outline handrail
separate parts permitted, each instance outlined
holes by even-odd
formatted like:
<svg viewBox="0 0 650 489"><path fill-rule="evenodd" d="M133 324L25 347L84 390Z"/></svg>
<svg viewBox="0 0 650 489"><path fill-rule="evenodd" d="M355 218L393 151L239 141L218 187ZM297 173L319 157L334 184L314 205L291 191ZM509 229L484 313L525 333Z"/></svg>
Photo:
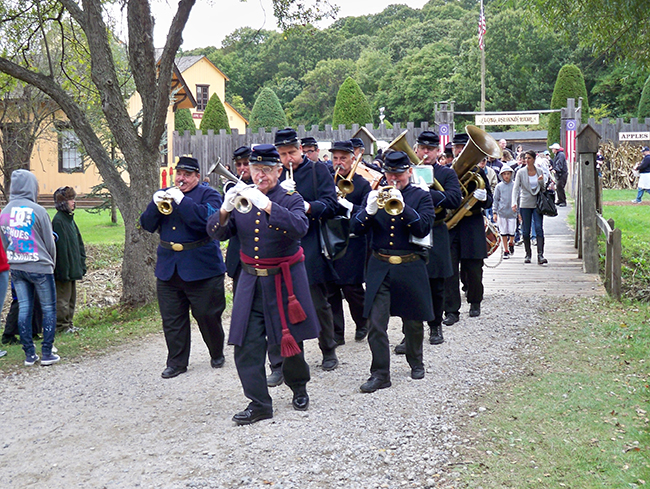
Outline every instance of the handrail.
<svg viewBox="0 0 650 489"><path fill-rule="evenodd" d="M621 229L615 228L615 223L613 219L605 220L603 216L597 213L596 218L598 227L606 237L605 277L605 287L609 295L620 301L621 299L621 276L622 234Z"/></svg>

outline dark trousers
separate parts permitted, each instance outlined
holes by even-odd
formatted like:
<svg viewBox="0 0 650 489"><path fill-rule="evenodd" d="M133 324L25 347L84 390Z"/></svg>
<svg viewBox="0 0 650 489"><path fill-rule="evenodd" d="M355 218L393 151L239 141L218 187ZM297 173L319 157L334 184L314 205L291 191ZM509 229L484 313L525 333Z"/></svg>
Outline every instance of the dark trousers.
<svg viewBox="0 0 650 489"><path fill-rule="evenodd" d="M363 284L354 284L344 285L330 284L328 287L328 300L331 306L333 317L334 336L335 340L344 339L345 333L345 321L343 307L343 297L348 302L349 310L357 330L365 329L367 321L363 316L365 292Z"/></svg>
<svg viewBox="0 0 650 489"><path fill-rule="evenodd" d="M267 385L264 365L267 348L266 327L264 321L264 305L260 282L258 280L245 337L241 346L235 346L234 358L239 377L246 397L251 400L249 407L268 412L272 412L272 402ZM295 394L306 394L306 385L310 378L309 368L304 358L303 342L298 342L301 353L292 357L284 358L281 366L285 382Z"/></svg>
<svg viewBox="0 0 650 489"><path fill-rule="evenodd" d="M564 174L561 176L557 176L556 186L557 202L559 204L566 204L566 199L565 188L568 178L568 174Z"/></svg>
<svg viewBox="0 0 650 489"><path fill-rule="evenodd" d="M57 302L56 300L57 315L56 330L61 331L72 328L76 304L76 281L69 281L63 282L59 281L55 281Z"/></svg>
<svg viewBox="0 0 650 489"><path fill-rule="evenodd" d="M192 315L198 323L199 329L212 359L223 357L224 335L221 318L225 306L224 283L224 275L217 276L202 280L186 282L175 272L169 281L157 280L157 296L168 350L167 367L186 367L189 362L191 332L189 312L191 307Z"/></svg>
<svg viewBox="0 0 650 489"><path fill-rule="evenodd" d="M460 274L463 274L467 288L467 300L470 304L482 302L484 290L482 282L483 268L483 259L459 259L460 250L456 247L451 247L452 266L454 273L451 277L445 279L444 304L444 309L446 313L452 313L459 314L461 303L461 296L459 286L459 280Z"/></svg>
<svg viewBox="0 0 650 489"><path fill-rule="evenodd" d="M5 328L2 336L4 341L8 341L19 335L18 323L19 309L18 299L13 295L9 311L6 317ZM35 336L42 333L42 311L40 303L36 295L34 298L34 308L32 316L32 335Z"/></svg>
<svg viewBox="0 0 650 489"><path fill-rule="evenodd" d="M373 302L369 317L369 323L368 342L372 353L371 376L386 380L390 380L390 350L387 330L390 317L390 279L388 275L379 288ZM403 320L403 331L405 335L406 359L411 368L423 366L423 321Z"/></svg>
<svg viewBox="0 0 650 489"><path fill-rule="evenodd" d="M433 306L434 316L434 320L427 323L431 327L436 327L441 324L442 324L444 308L445 279L445 278L429 278Z"/></svg>

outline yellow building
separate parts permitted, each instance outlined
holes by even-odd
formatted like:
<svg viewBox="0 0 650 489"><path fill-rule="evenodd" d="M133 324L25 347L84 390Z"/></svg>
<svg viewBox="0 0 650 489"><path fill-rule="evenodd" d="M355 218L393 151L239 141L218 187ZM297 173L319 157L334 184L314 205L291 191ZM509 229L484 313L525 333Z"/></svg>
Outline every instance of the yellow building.
<svg viewBox="0 0 650 489"><path fill-rule="evenodd" d="M31 156L30 169L39 181L39 194L53 194L56 189L65 185L73 187L79 195L89 194L94 185L101 183L101 175L92 161L83 161L78 147L79 141L73 130L62 119L44 133L37 141ZM161 174L165 167L173 166L172 153L174 122L174 111L180 108L189 108L198 128L206 105L211 95L216 92L223 103L225 98L225 84L228 79L221 71L204 56L177 57L172 80L173 101L169 107L167 117L167 154L161 158ZM247 121L233 108L227 103L223 104L229 119L231 128L237 128L242 134L246 129ZM137 93L127 102L128 112L134 118L142 108L140 97ZM124 174L126 180L129 174Z"/></svg>

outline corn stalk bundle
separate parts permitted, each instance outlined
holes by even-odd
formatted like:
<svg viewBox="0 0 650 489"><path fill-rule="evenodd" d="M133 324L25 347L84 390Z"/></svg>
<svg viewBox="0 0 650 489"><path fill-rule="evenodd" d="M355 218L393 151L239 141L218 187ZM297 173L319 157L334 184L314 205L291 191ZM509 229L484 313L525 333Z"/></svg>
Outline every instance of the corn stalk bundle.
<svg viewBox="0 0 650 489"><path fill-rule="evenodd" d="M634 175L633 167L643 159L643 155L641 151L641 147L637 145L633 146L628 143L622 143L619 147L615 147L611 140L599 146L604 159L601 169L603 188L608 189L636 189L637 185L638 177Z"/></svg>

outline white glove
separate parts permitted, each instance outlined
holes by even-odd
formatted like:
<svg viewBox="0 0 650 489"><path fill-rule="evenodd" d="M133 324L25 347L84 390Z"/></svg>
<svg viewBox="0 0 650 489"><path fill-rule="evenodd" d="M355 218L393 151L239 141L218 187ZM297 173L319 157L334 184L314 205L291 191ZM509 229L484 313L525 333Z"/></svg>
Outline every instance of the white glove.
<svg viewBox="0 0 650 489"><path fill-rule="evenodd" d="M285 191L290 192L295 192L296 190L296 185L294 180L292 179L286 179L280 183L280 185Z"/></svg>
<svg viewBox="0 0 650 489"><path fill-rule="evenodd" d="M374 215L377 213L378 209L377 201L379 192L376 190L374 190L368 193L367 203L365 209L368 215Z"/></svg>
<svg viewBox="0 0 650 489"><path fill-rule="evenodd" d="M235 200L238 194L238 192L234 186L232 186L225 194L223 203L221 207L225 212L231 213L235 207Z"/></svg>
<svg viewBox="0 0 650 489"><path fill-rule="evenodd" d="M423 177L419 176L417 177L417 181L415 185L425 191L429 192L430 189Z"/></svg>
<svg viewBox="0 0 650 489"><path fill-rule="evenodd" d="M338 203L347 210L346 215L349 219L352 210L353 208L353 203L349 201L344 198L339 197L338 199Z"/></svg>
<svg viewBox="0 0 650 489"><path fill-rule="evenodd" d="M306 214L309 213L311 206L310 202L304 201L305 212Z"/></svg>
<svg viewBox="0 0 650 489"><path fill-rule="evenodd" d="M486 201L487 199L487 191L484 189L479 189L481 188L477 189L473 192L473 196L479 201Z"/></svg>
<svg viewBox="0 0 650 489"><path fill-rule="evenodd" d="M176 204L180 204L184 197L183 193L180 189L176 187L169 188L166 192L167 197L173 199Z"/></svg>
<svg viewBox="0 0 650 489"><path fill-rule="evenodd" d="M258 189L253 187L249 187L242 190L239 194L250 202L259 209L262 210L266 208L270 204L270 199L262 192Z"/></svg>
<svg viewBox="0 0 650 489"><path fill-rule="evenodd" d="M398 199L403 205L404 203L402 192L395 188L392 192L392 197Z"/></svg>
<svg viewBox="0 0 650 489"><path fill-rule="evenodd" d="M157 190L153 195L153 201L157 206L161 202L167 198L165 190Z"/></svg>
<svg viewBox="0 0 650 489"><path fill-rule="evenodd" d="M239 180L234 186L233 188L238 192L239 192L248 187L248 186L243 180Z"/></svg>

